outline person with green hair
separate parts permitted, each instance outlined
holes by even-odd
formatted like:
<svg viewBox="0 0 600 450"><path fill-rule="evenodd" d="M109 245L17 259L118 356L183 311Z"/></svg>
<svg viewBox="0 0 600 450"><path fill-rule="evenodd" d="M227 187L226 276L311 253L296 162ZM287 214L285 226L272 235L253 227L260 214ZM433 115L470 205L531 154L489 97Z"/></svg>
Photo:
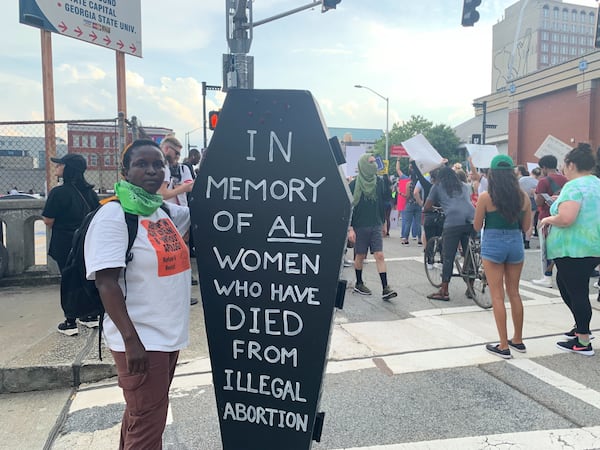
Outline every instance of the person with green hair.
<svg viewBox="0 0 600 450"><path fill-rule="evenodd" d="M383 180L377 176L377 168L374 155L364 153L358 161L358 175L350 184L350 189L353 194L353 211L351 223L348 234L348 240L354 244L355 253L354 264L356 276L355 292L361 295L371 295L372 291L365 285L362 276L363 264L370 248L374 256L382 285L382 299L387 301L398 295L388 284L386 266L383 251L383 233L385 218L386 189Z"/></svg>

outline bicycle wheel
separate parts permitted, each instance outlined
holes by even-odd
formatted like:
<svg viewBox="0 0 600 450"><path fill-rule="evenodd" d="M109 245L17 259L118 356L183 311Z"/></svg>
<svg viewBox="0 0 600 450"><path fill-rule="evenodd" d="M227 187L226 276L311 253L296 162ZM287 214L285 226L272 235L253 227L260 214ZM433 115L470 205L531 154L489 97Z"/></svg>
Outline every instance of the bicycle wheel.
<svg viewBox="0 0 600 450"><path fill-rule="evenodd" d="M442 281L442 269L443 265L442 258L442 238L438 236L428 240L425 248L424 257L424 265L427 278L432 285L437 288L441 287Z"/></svg>
<svg viewBox="0 0 600 450"><path fill-rule="evenodd" d="M484 271L479 250L479 244L472 241L469 246L468 253L465 257L465 267L463 267L465 274L463 278L467 284L467 290L474 302L480 307L484 309L489 309L492 305L492 301Z"/></svg>

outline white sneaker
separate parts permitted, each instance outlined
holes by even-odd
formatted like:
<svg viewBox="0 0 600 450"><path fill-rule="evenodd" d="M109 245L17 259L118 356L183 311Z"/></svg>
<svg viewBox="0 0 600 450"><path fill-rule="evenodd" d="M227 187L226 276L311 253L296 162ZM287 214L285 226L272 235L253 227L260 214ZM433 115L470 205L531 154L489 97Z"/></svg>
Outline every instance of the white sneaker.
<svg viewBox="0 0 600 450"><path fill-rule="evenodd" d="M600 289L599 281L596 281L593 285L593 287Z"/></svg>
<svg viewBox="0 0 600 450"><path fill-rule="evenodd" d="M552 285L552 277L550 276L543 276L541 279L533 280L532 281L533 284L544 287L550 288L554 287Z"/></svg>

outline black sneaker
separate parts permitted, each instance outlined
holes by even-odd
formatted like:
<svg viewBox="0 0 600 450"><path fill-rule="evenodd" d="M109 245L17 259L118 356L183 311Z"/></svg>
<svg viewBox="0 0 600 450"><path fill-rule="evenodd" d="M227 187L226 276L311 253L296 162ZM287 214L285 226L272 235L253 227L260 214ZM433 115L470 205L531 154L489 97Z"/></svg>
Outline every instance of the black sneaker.
<svg viewBox="0 0 600 450"><path fill-rule="evenodd" d="M190 305L196 305L198 303L198 299L194 297L191 297L190 300Z"/></svg>
<svg viewBox="0 0 600 450"><path fill-rule="evenodd" d="M499 344L495 345L489 344L486 345L486 350L490 353L491 353L504 359L511 359L512 357L510 350L510 349L501 350L499 347Z"/></svg>
<svg viewBox="0 0 600 450"><path fill-rule="evenodd" d="M526 347L524 343L513 343L512 340L508 340L508 343L509 347L521 353L525 353L526 351Z"/></svg>
<svg viewBox="0 0 600 450"><path fill-rule="evenodd" d="M76 322L72 322L72 323L66 320L65 321L58 324L57 330L61 333L69 336L73 336L78 334L78 328Z"/></svg>
<svg viewBox="0 0 600 450"><path fill-rule="evenodd" d="M569 331L564 333L564 337L568 339L572 339L576 337L577 337L576 327L574 327ZM590 340L594 339L594 337L590 332L589 337Z"/></svg>
<svg viewBox="0 0 600 450"><path fill-rule="evenodd" d="M87 316L89 317L80 318L79 320L81 324L89 328L95 328L99 326L99 321L98 316Z"/></svg>
<svg viewBox="0 0 600 450"><path fill-rule="evenodd" d="M580 343L578 338L574 338L570 340L565 342L557 342L556 345L560 350L581 354L587 356L593 356L595 353L592 348L591 343L586 346Z"/></svg>
<svg viewBox="0 0 600 450"><path fill-rule="evenodd" d="M383 290L382 294L382 298L384 301L388 301L392 298L396 297L397 296L397 292L393 290L390 286L386 286Z"/></svg>
<svg viewBox="0 0 600 450"><path fill-rule="evenodd" d="M198 279L193 277L191 279L191 285L193 286L198 285Z"/></svg>
<svg viewBox="0 0 600 450"><path fill-rule="evenodd" d="M353 289L353 291L362 295L371 295L372 293L372 291L363 284L365 283L359 283L361 284L356 284Z"/></svg>

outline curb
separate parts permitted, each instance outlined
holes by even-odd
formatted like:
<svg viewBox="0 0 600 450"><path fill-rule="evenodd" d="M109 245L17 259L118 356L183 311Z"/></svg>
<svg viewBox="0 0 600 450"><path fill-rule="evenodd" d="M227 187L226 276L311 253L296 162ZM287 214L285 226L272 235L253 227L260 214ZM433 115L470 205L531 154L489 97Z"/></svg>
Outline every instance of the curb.
<svg viewBox="0 0 600 450"><path fill-rule="evenodd" d="M96 328L86 339L86 344L76 357L72 363L56 364L45 366L32 366L14 367L6 366L0 368L0 394L60 389L77 387L83 383L96 382L116 376L116 368L113 362L108 349L103 349L105 362L99 360L95 351L98 341L98 329Z"/></svg>

